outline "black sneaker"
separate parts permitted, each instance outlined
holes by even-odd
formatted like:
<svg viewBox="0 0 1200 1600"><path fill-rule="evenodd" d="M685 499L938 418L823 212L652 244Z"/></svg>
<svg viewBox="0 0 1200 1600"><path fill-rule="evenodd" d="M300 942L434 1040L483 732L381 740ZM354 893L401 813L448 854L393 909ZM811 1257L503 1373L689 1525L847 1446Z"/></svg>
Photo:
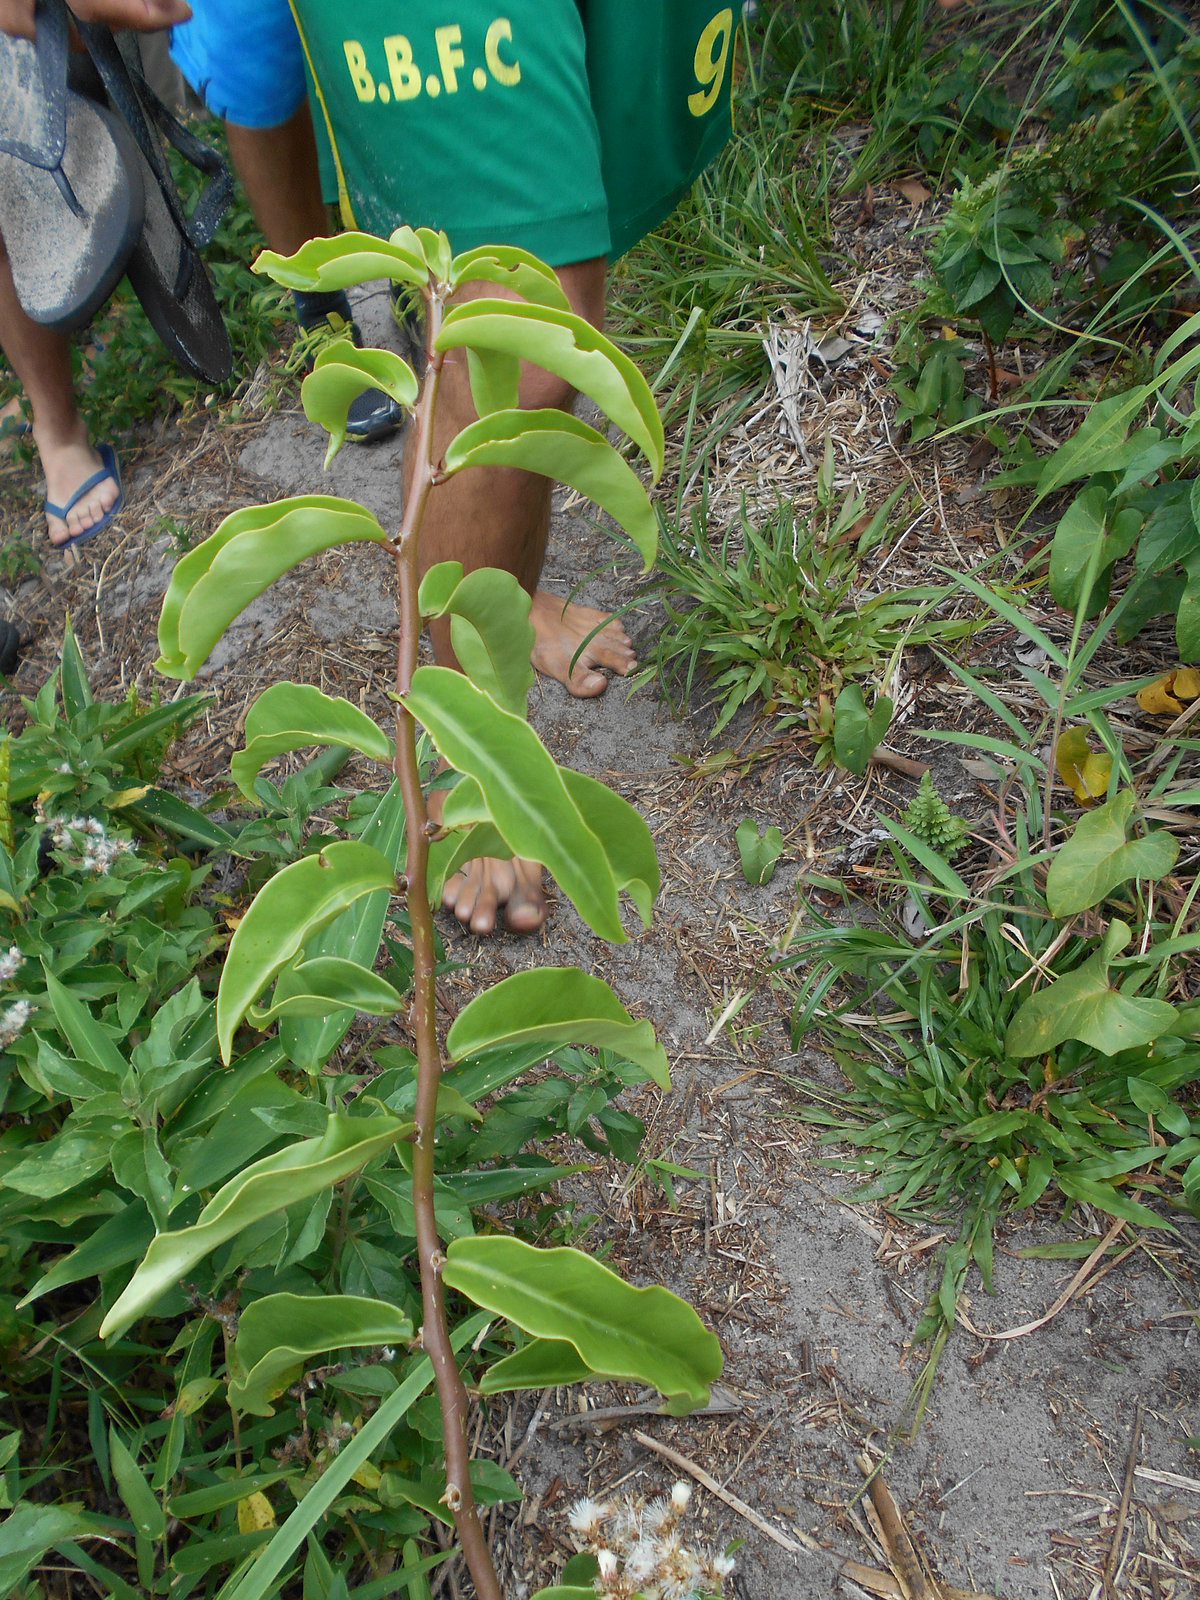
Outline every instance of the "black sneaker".
<svg viewBox="0 0 1200 1600"><path fill-rule="evenodd" d="M356 347L362 347L361 333L351 314L348 299L344 292L334 295L297 295L297 319L300 331L288 354L287 365L289 370L309 369L316 352L332 341L349 339ZM403 426L406 411L399 403L382 391L374 388L363 391L352 403L347 416L346 437L348 441L362 444L375 442L391 435Z"/></svg>

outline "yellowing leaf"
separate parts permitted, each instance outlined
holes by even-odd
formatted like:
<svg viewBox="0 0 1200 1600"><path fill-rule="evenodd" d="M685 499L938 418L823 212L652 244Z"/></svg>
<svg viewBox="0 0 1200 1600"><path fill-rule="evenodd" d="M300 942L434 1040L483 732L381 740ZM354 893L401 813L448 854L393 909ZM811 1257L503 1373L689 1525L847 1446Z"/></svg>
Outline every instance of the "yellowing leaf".
<svg viewBox="0 0 1200 1600"><path fill-rule="evenodd" d="M379 1468L369 1461L364 1461L352 1475L352 1480L361 1487L369 1491L374 1491L378 1488L382 1480L382 1474Z"/></svg>
<svg viewBox="0 0 1200 1600"><path fill-rule="evenodd" d="M1112 769L1112 759L1106 752L1096 753L1089 749L1085 730L1079 726L1064 730L1058 741L1055 752L1055 764L1060 777L1071 788L1080 804L1090 805L1106 796Z"/></svg>
<svg viewBox="0 0 1200 1600"><path fill-rule="evenodd" d="M1169 692L1173 682L1174 674L1165 674L1151 684L1144 687L1137 692L1136 699L1140 708L1150 714L1171 717L1179 716L1184 706Z"/></svg>
<svg viewBox="0 0 1200 1600"><path fill-rule="evenodd" d="M1180 667L1173 672L1169 672L1137 692L1137 703L1141 709L1153 715L1175 717L1181 714L1185 708L1185 702L1189 703L1200 697L1200 670L1194 667Z"/></svg>
<svg viewBox="0 0 1200 1600"><path fill-rule="evenodd" d="M256 1491L237 1502L237 1518L239 1530L242 1534L255 1532L274 1527L276 1522L274 1511L269 1501L263 1493Z"/></svg>
<svg viewBox="0 0 1200 1600"><path fill-rule="evenodd" d="M111 809L116 809L133 804L137 801L143 799L150 791L150 786L137 786L116 792L109 797L108 803Z"/></svg>

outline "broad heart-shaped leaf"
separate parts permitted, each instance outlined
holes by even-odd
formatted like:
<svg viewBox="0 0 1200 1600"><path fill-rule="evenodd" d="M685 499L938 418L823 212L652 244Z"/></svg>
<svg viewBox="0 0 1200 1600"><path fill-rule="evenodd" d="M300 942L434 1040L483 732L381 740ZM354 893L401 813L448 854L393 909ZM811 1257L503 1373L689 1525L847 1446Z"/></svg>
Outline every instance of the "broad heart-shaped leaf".
<svg viewBox="0 0 1200 1600"><path fill-rule="evenodd" d="M253 1027L264 1029L279 1016L324 1017L347 1006L358 1012L379 1016L391 1015L403 1008L403 997L384 978L354 962L337 957L319 956L311 960L297 962L284 968L279 974L269 1007L250 1007L247 1016Z"/></svg>
<svg viewBox="0 0 1200 1600"><path fill-rule="evenodd" d="M839 692L834 705L834 750L837 763L857 776L862 775L875 749L887 732L894 709L892 699L879 695L871 711L867 711L861 687L853 682Z"/></svg>
<svg viewBox="0 0 1200 1600"><path fill-rule="evenodd" d="M1082 598L1082 585L1090 564L1094 564L1092 593L1089 597L1089 614L1107 595L1107 584L1098 582L1108 568L1131 549L1144 519L1136 512L1121 513L1109 524L1109 493L1104 487L1098 485L1086 489L1075 498L1059 522L1052 542L1049 572L1051 592L1064 609L1077 610Z"/></svg>
<svg viewBox="0 0 1200 1600"><path fill-rule="evenodd" d="M499 465L521 468L566 483L595 502L625 530L643 558L643 571L649 570L657 553L658 527L653 508L638 477L600 433L568 413L554 409L498 411L470 425L457 435L446 450L445 465L448 474L472 466Z"/></svg>
<svg viewBox="0 0 1200 1600"><path fill-rule="evenodd" d="M516 247L486 245L460 254L451 263L449 281L455 286L483 280L508 288L528 302L570 311L570 301L553 270L538 258Z"/></svg>
<svg viewBox="0 0 1200 1600"><path fill-rule="evenodd" d="M324 347L316 356L312 369L301 385L301 403L309 420L326 430L330 436L324 463L326 470L345 441L348 411L354 400L367 389L379 389L403 406L410 408L417 398L418 381L411 367L396 353L382 349L360 349L348 340L337 340Z"/></svg>
<svg viewBox="0 0 1200 1600"><path fill-rule="evenodd" d="M387 240L361 232L347 232L334 237L319 237L308 240L295 254L284 256L270 250L262 250L253 264L253 270L292 290L327 292L382 278L421 287L428 282L428 268L420 248L405 248L403 241Z"/></svg>
<svg viewBox="0 0 1200 1600"><path fill-rule="evenodd" d="M160 613L158 670L171 677L191 678L234 618L275 580L306 557L336 544L363 541L381 542L387 537L374 516L351 501L325 496L300 496L263 506L245 507L228 515L213 534L177 562Z"/></svg>
<svg viewBox="0 0 1200 1600"><path fill-rule="evenodd" d="M1200 541L1197 545L1182 561L1186 581L1183 593L1179 601L1176 617L1176 639L1181 661L1189 662L1200 660Z"/></svg>
<svg viewBox="0 0 1200 1600"><path fill-rule="evenodd" d="M1177 837L1164 829L1130 841L1126 834L1136 801L1131 791L1121 790L1102 806L1080 817L1070 839L1055 852L1046 880L1047 905L1054 916L1068 916L1100 903L1115 887L1134 878L1159 879L1172 869L1180 851Z"/></svg>
<svg viewBox="0 0 1200 1600"><path fill-rule="evenodd" d="M585 1044L610 1049L641 1066L648 1076L662 1088L670 1087L669 1063L649 1021L634 1021L607 982L575 967L529 969L514 974L476 996L457 1016L447 1035L446 1048L453 1062L494 1046L541 1042L549 1049L558 1044Z"/></svg>
<svg viewBox="0 0 1200 1600"><path fill-rule="evenodd" d="M1076 969L1028 998L1018 1010L1008 1028L1005 1040L1005 1053L1016 1058L1046 1053L1069 1039L1077 1039L1107 1056L1148 1044L1166 1032L1178 1018L1178 1010L1166 1002L1126 995L1112 988L1107 981L1108 963L1132 938L1128 926L1115 918L1107 930L1102 949Z"/></svg>
<svg viewBox="0 0 1200 1600"><path fill-rule="evenodd" d="M592 1370L569 1341L556 1339L533 1339L520 1350L494 1363L479 1379L478 1388L481 1395L561 1385L585 1381L593 1376Z"/></svg>
<svg viewBox="0 0 1200 1600"><path fill-rule="evenodd" d="M607 845L582 816L556 764L527 722L502 710L462 674L434 665L417 669L405 704L427 730L439 751L456 769L477 780L492 820L511 853L545 864L588 925L603 937L619 943L626 939L618 909L618 889ZM621 802L627 814L626 826L646 829L634 809Z"/></svg>
<svg viewBox="0 0 1200 1600"><path fill-rule="evenodd" d="M593 1372L653 1384L665 1397L689 1402L693 1409L707 1403L710 1384L721 1374L722 1358L718 1340L704 1328L693 1308L661 1286L634 1288L591 1257L571 1248L538 1249L513 1238L491 1235L456 1239L448 1245L444 1281L483 1307L506 1318L537 1338L568 1340Z"/></svg>
<svg viewBox="0 0 1200 1600"><path fill-rule="evenodd" d="M119 1336L212 1250L257 1221L334 1185L414 1130L412 1123L391 1116L351 1117L332 1114L321 1137L303 1141L249 1165L218 1190L191 1227L156 1235L132 1278L105 1318L100 1330L101 1337Z"/></svg>
<svg viewBox="0 0 1200 1600"><path fill-rule="evenodd" d="M1125 463L1128 430L1153 391L1153 386L1142 386L1094 403L1077 431L1044 462L1036 485L1036 500L1040 500L1072 480L1102 472L1120 469Z"/></svg>
<svg viewBox="0 0 1200 1600"><path fill-rule="evenodd" d="M467 346L485 363L493 351L509 363L516 358L553 372L588 397L637 444L650 464L656 482L665 462L663 427L649 386L635 363L586 320L568 310L507 300L474 299L452 307L447 313L434 345L441 351Z"/></svg>
<svg viewBox="0 0 1200 1600"><path fill-rule="evenodd" d="M375 960L394 889L394 883L361 898L309 940L305 948L309 959L326 954L350 960L369 968ZM312 1074L323 1066L354 1020L355 1012L347 1007L320 1020L286 1016L280 1023L279 1037L293 1064ZM405 850L405 815L399 783L394 779L359 835L359 842L377 849L397 872Z"/></svg>
<svg viewBox="0 0 1200 1600"><path fill-rule="evenodd" d="M406 1343L412 1336L412 1321L392 1305L377 1299L346 1295L299 1295L279 1292L253 1301L241 1314L232 1356L235 1375L229 1383L228 1402L234 1410L264 1416L274 1415L272 1401L298 1379L307 1360L315 1355L341 1349Z"/></svg>
<svg viewBox="0 0 1200 1600"><path fill-rule="evenodd" d="M249 1008L277 974L305 948L309 939L359 898L374 891L394 889L395 877L391 862L377 850L356 840L332 841L317 854L289 864L265 884L238 925L227 953L218 990L216 1014L218 1038L224 1063L229 1064L233 1034Z"/></svg>
<svg viewBox="0 0 1200 1600"><path fill-rule="evenodd" d="M392 763L393 747L378 725L365 713L345 699L327 696L313 686L280 681L263 691L246 714L244 729L246 746L231 759L231 775L243 795L254 804L258 803L253 786L257 774L268 760L281 753L313 744L344 745L378 761Z"/></svg>
<svg viewBox="0 0 1200 1600"><path fill-rule="evenodd" d="M762 832L753 818L747 817L736 828L735 837L744 877L749 884L764 885L770 882L774 874L776 864L784 848L782 832L777 826L771 825Z"/></svg>
<svg viewBox="0 0 1200 1600"><path fill-rule="evenodd" d="M434 618L450 614L451 640L458 662L471 681L507 710L520 717L526 715L527 695L536 678L530 661L535 631L529 619L530 597L513 575L500 569L481 567L464 576L460 562L445 562L431 568L422 581L417 599L423 617Z"/></svg>

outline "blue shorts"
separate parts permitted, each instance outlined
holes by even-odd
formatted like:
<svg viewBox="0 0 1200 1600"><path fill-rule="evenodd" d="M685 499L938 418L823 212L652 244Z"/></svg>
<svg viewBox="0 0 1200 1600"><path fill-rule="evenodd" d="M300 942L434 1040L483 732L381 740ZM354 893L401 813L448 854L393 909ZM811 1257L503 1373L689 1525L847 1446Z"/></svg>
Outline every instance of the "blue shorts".
<svg viewBox="0 0 1200 1600"><path fill-rule="evenodd" d="M172 29L170 53L185 78L212 113L235 124L253 128L273 127L288 121L306 99L306 78L302 49L288 0L190 0L193 19Z"/></svg>

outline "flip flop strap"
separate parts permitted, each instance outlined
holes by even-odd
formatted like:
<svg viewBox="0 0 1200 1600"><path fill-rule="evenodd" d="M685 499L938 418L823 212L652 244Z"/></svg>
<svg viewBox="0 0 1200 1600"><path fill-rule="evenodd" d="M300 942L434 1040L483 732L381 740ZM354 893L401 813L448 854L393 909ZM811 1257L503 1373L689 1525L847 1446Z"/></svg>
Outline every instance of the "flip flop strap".
<svg viewBox="0 0 1200 1600"><path fill-rule="evenodd" d="M40 79L40 95L46 110L48 146L39 147L13 137L0 137L0 151L56 175L65 150L68 65L68 20L64 0L39 0L36 9L36 32L33 49ZM7 35L0 35L0 44L11 46ZM70 193L69 200L76 209L74 195Z"/></svg>
<svg viewBox="0 0 1200 1600"><path fill-rule="evenodd" d="M127 123L155 177L176 226L194 250L202 248L209 242L232 197L232 179L220 155L189 132L160 100L137 70L126 59L109 29L103 25L75 19L114 110ZM157 127L182 156L210 178L189 216L185 212L160 140L153 129Z"/></svg>
<svg viewBox="0 0 1200 1600"><path fill-rule="evenodd" d="M74 492L64 507L57 506L47 500L43 501L43 508L46 513L65 521L67 516L83 497L105 480L114 476L110 468L106 465L83 482Z"/></svg>

